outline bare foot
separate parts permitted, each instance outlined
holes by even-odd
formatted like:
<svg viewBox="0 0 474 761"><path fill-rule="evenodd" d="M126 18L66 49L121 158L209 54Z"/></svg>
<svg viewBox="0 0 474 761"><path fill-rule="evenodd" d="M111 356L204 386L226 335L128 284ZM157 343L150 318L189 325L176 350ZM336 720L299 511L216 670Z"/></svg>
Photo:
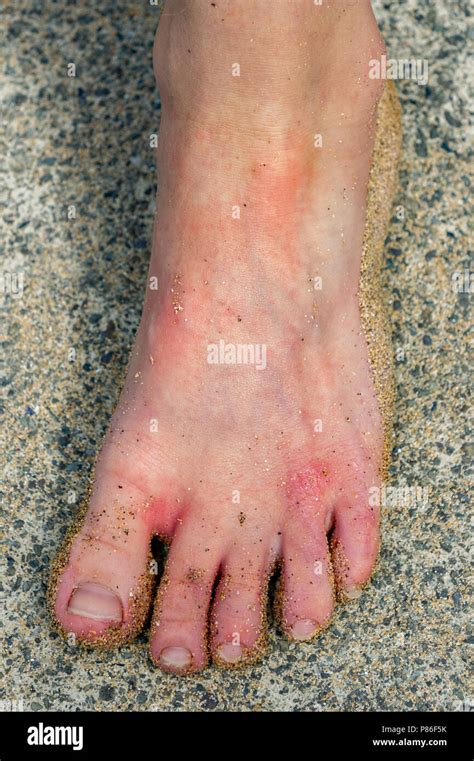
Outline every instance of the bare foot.
<svg viewBox="0 0 474 761"><path fill-rule="evenodd" d="M125 384L99 458L85 519L55 567L51 589L55 616L63 629L92 644L117 645L138 634L148 615L155 578L150 560L150 537L160 534L171 546L156 598L151 634L151 656L162 669L184 673L204 668L210 655L221 665L244 664L258 655L264 646L267 581L276 562L283 563L278 604L283 632L295 640L308 640L329 623L335 603L334 578L341 597L354 598L371 575L379 548L379 510L369 501L370 488L380 484L384 433L362 325L358 296L369 171L373 146L375 114L383 83L368 79L369 59L381 56L383 45L368 2L276 3L220 0L200 5L170 0L162 16L155 46L155 66L163 103L158 160L159 194L147 296Z"/></svg>

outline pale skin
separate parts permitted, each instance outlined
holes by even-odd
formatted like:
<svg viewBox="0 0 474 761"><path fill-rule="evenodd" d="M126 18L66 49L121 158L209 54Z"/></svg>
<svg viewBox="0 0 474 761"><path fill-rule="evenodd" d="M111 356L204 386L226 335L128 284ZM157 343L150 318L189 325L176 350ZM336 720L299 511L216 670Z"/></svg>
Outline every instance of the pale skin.
<svg viewBox="0 0 474 761"><path fill-rule="evenodd" d="M243 665L260 652L264 635L267 579L275 565L281 563L280 628L286 636L301 641L310 639L331 620L337 587L340 598L355 598L372 573L379 547L379 510L369 504L369 489L380 484L383 431L359 310L358 288L375 112L384 83L368 79L368 62L385 51L369 2L332 2L244 0L169 0L162 14L154 50L154 64L163 104L157 160L159 189L150 268L144 308L125 383L99 457L86 517L59 577L53 612L63 629L83 641L119 644L140 630L133 606L143 591L143 575L150 573L148 548L153 534L170 543L167 565L156 600L150 638L152 660L163 670L186 674L206 667L210 657L220 665ZM210 344L265 346L266 365L208 362Z"/></svg>

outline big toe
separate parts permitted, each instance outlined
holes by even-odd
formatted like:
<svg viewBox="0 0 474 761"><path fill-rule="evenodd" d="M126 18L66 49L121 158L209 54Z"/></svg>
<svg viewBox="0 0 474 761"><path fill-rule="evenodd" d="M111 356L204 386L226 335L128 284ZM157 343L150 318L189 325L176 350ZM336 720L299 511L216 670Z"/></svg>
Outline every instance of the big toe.
<svg viewBox="0 0 474 761"><path fill-rule="evenodd" d="M121 600L119 596L111 590L99 584L90 582L82 582L73 592L69 601L68 608L68 612L74 615L83 617L91 620L108 621L119 623L123 621L123 608Z"/></svg>
<svg viewBox="0 0 474 761"><path fill-rule="evenodd" d="M143 494L133 487L125 485L122 478L118 497L115 477L101 478L99 474L87 512L81 526L59 554L53 566L49 592L52 613L63 632L75 635L80 641L110 646L129 640L139 632L145 621L149 609L154 578L153 567L148 564L150 549L150 528L140 509L144 502Z"/></svg>

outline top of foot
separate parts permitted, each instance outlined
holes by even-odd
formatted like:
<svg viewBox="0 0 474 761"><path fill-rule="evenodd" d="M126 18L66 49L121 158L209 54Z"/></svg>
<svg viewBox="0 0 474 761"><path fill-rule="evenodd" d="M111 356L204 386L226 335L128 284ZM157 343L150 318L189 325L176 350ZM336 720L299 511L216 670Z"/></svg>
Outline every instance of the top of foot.
<svg viewBox="0 0 474 761"><path fill-rule="evenodd" d="M218 665L243 665L261 653L265 640L266 587L272 568L282 564L276 611L284 634L297 640L308 640L331 620L337 587L341 597L355 598L373 570L379 544L379 510L369 499L370 489L380 484L383 432L359 309L359 277L375 112L381 84L367 80L368 60L383 48L374 20L366 4L329 4L308 20L298 10L282 35L283 5L277 5L270 20L266 2L245 10L237 42L235 31L241 4L221 2L197 19L191 6L184 14L167 13L160 25L154 59L164 105L158 157L160 191L145 307L122 393L99 457L87 515L57 565L52 589L54 614L63 629L92 644L112 645L135 636L147 618L157 568L148 551L152 534L170 542L167 563L158 588L151 631L151 651L154 661L165 670L185 673L203 668L210 654ZM240 76L232 76L233 62L240 61ZM210 57L207 34L214 40ZM200 34L190 27L202 22Z"/></svg>

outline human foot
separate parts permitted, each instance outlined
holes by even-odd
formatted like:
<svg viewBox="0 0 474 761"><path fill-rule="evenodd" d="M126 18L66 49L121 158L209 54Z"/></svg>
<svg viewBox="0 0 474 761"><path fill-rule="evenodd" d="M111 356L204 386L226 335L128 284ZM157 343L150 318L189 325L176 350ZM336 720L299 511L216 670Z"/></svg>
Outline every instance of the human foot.
<svg viewBox="0 0 474 761"><path fill-rule="evenodd" d="M276 610L286 636L307 641L329 622L334 606L334 578L341 598L355 598L373 570L379 544L379 513L369 502L369 489L380 484L385 432L379 409L388 412L387 390L377 398L367 350L381 340L376 270L365 258L366 283L359 289L368 177L373 145L374 116L381 84L368 79L368 60L381 54L382 44L368 4L328 3L289 13L287 3L277 3L268 19L268 4L219 1L196 14L196 6L169 2L160 24L154 59L164 107L158 159L160 189L147 296L125 384L99 458L87 513L55 563L50 590L52 611L61 628L86 643L109 646L131 640L143 627L150 607L155 577L149 542L157 534L172 544L156 598L151 631L151 655L164 670L186 673L205 667L210 652L218 665L241 665L258 656L265 645L266 584L276 562L283 564ZM386 159L382 184L372 189L372 218L378 214L366 248L379 251L389 213L388 198L394 179L394 156ZM394 105L384 96L385 140L395 153L398 136L387 126ZM386 349L372 356L379 388L389 365ZM214 40L214 61L208 62L209 39ZM241 76L231 76L238 61ZM352 29L357 29L357 44L351 40Z"/></svg>

